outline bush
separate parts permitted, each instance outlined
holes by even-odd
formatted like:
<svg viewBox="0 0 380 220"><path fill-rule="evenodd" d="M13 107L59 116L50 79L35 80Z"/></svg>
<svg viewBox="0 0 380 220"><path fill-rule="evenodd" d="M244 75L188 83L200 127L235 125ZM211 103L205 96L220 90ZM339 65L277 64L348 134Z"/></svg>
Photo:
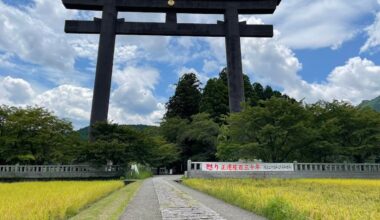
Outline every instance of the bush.
<svg viewBox="0 0 380 220"><path fill-rule="evenodd" d="M125 175L126 177L126 179L145 179L153 176L153 174L150 167L142 165L137 165L138 171L137 173L135 170L129 169L128 170Z"/></svg>

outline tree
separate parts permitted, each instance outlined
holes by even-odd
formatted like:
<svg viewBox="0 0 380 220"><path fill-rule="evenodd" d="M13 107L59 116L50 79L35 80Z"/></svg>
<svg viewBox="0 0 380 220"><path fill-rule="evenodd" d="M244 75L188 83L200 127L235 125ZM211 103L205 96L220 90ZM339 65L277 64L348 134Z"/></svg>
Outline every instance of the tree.
<svg viewBox="0 0 380 220"><path fill-rule="evenodd" d="M219 134L219 125L210 118L208 114L203 113L192 116L192 122L187 125L185 130L181 133L177 140L178 144L182 149L182 159L184 162L190 159L197 161L210 161L215 160L216 146L217 137Z"/></svg>
<svg viewBox="0 0 380 220"><path fill-rule="evenodd" d="M213 78L208 81L203 91L200 106L200 112L208 113L212 119L216 122L220 124L224 124L224 117L229 114L229 100L228 81L227 70L225 67L220 73L218 78ZM246 102L251 102L251 98L254 92L248 76L244 74L244 90L245 94Z"/></svg>
<svg viewBox="0 0 380 220"><path fill-rule="evenodd" d="M174 96L170 97L169 101L166 105L167 109L165 116L165 118L178 117L186 119L190 119L192 115L199 113L200 100L201 100L200 82L199 81L194 73L187 73L182 76L179 81L176 88Z"/></svg>
<svg viewBox="0 0 380 220"><path fill-rule="evenodd" d="M314 139L314 132L310 124L310 114L304 108L301 103L295 103L285 99L274 97L266 101L261 101L260 105L252 107L247 105L241 113L231 114L227 121L229 123L222 130L219 140L217 156L222 160L255 159L262 159L268 162L288 162L297 159L298 152L309 145Z"/></svg>
<svg viewBox="0 0 380 220"><path fill-rule="evenodd" d="M172 118L164 118L160 125L161 134L168 142L173 143L177 143L178 141L179 135L185 131L186 127L189 122L189 120L180 118L178 117L174 117Z"/></svg>
<svg viewBox="0 0 380 220"><path fill-rule="evenodd" d="M274 92L272 88L270 86L266 86L264 92L263 91L264 99L264 100L268 100L269 99L273 96L274 96Z"/></svg>
<svg viewBox="0 0 380 220"><path fill-rule="evenodd" d="M79 136L73 129L71 123L64 120L59 119L51 113L42 108L36 107L19 108L2 106L0 110L0 163L13 164L19 163L24 164L49 164L72 163L78 155L83 145L80 141Z"/></svg>
<svg viewBox="0 0 380 220"><path fill-rule="evenodd" d="M181 151L180 150L176 144L167 142L163 136L156 136L154 139L155 142L155 146L157 146L154 151L154 155L152 159L151 165L154 167L163 167L172 168L176 163L180 161L180 155Z"/></svg>
<svg viewBox="0 0 380 220"><path fill-rule="evenodd" d="M142 164L150 164L153 156L153 152L156 147L154 140L143 133L135 130L126 125L111 124L102 122L94 125L93 130L93 136L95 141L93 143L89 143L85 153L86 155L85 160L98 164L105 164L109 161L111 161L115 164L121 165L125 165L131 162L136 162Z"/></svg>
<svg viewBox="0 0 380 220"><path fill-rule="evenodd" d="M244 74L243 77L244 82L244 86L245 102L247 103L251 103L254 96L255 95L254 92L251 82L248 76Z"/></svg>
<svg viewBox="0 0 380 220"><path fill-rule="evenodd" d="M347 103L335 101L331 103L325 102L321 102L308 106L309 111L311 111L314 117L313 124L318 134L318 140L311 146L309 153L304 151L304 155L316 162L368 162L374 162L379 154L380 156L380 145L378 144L380 141L380 114L370 109L358 109Z"/></svg>
<svg viewBox="0 0 380 220"><path fill-rule="evenodd" d="M191 120L176 118L166 118L161 124L161 129L163 137L170 143L175 145L180 155L180 159L178 163L175 163L177 170L181 170L186 165L186 161L189 159L201 161L206 161L215 160L216 146L216 142L219 131L219 125L212 120L207 113L202 113L192 116Z"/></svg>
<svg viewBox="0 0 380 220"><path fill-rule="evenodd" d="M203 91L202 98L200 106L200 111L207 113L218 123L222 123L224 116L228 115L229 111L229 107L228 88L221 79L214 78L209 80L206 85Z"/></svg>

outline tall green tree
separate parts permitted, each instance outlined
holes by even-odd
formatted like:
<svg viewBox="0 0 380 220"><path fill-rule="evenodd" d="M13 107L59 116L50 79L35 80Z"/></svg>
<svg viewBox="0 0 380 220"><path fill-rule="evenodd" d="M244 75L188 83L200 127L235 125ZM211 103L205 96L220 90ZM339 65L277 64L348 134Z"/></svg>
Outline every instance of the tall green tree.
<svg viewBox="0 0 380 220"><path fill-rule="evenodd" d="M333 102L321 102L308 106L309 111L313 112L314 118L313 124L317 130L318 138L314 143L308 152L302 154L316 162L364 162L374 162L380 154L380 114L370 109L358 109L347 103L335 101Z"/></svg>
<svg viewBox="0 0 380 220"><path fill-rule="evenodd" d="M210 118L208 114L204 113L199 113L201 114L194 115L191 120L184 119L178 118L166 118L161 124L161 128L162 134L167 141L175 145L179 151L180 157L180 161L176 164L176 168L183 171L186 165L186 161L189 159L200 161L206 161L215 160L216 146L217 137L219 133L219 125Z"/></svg>
<svg viewBox="0 0 380 220"><path fill-rule="evenodd" d="M194 73L187 73L180 78L176 88L174 96L171 97L166 105L167 109L165 116L166 118L177 117L188 119L190 119L192 115L199 113L200 101L201 99L200 82L197 77Z"/></svg>
<svg viewBox="0 0 380 220"><path fill-rule="evenodd" d="M247 103L251 103L254 96L255 96L252 84L251 83L250 78L246 75L244 73L243 78L244 82L244 86L245 102Z"/></svg>
<svg viewBox="0 0 380 220"><path fill-rule="evenodd" d="M13 164L19 163L24 164L49 164L72 163L77 157L83 146L77 133L73 131L73 128L70 122L58 118L43 108L35 107L19 108L2 106L0 109L0 163Z"/></svg>
<svg viewBox="0 0 380 220"><path fill-rule="evenodd" d="M191 123L189 123L184 131L180 135L178 138L178 143L182 150L182 156L184 162L190 159L197 161L210 161L215 160L217 138L219 134L219 125L210 118L208 114L202 113L193 116Z"/></svg>
<svg viewBox="0 0 380 220"><path fill-rule="evenodd" d="M224 116L228 115L229 111L229 105L228 88L221 79L213 78L208 81L203 91L202 98L200 106L200 111L207 113L218 123L222 123Z"/></svg>
<svg viewBox="0 0 380 220"><path fill-rule="evenodd" d="M131 162L136 162L142 164L150 164L154 155L154 150L157 146L155 141L151 138L146 136L143 132L133 129L127 125L123 125L104 123L98 123L92 127L94 142L88 144L85 154L86 156L84 160L99 164L105 164L111 160L114 164L123 165L127 164Z"/></svg>
<svg viewBox="0 0 380 220"><path fill-rule="evenodd" d="M151 162L151 166L158 168L162 167L171 168L175 167L178 162L180 162L180 157L181 151L179 147L174 143L171 143L167 142L163 136L157 136L153 138L156 146L158 146L154 148L153 157Z"/></svg>
<svg viewBox="0 0 380 220"><path fill-rule="evenodd" d="M285 99L274 97L265 101L261 101L260 105L251 107L247 105L241 113L231 114L228 120L228 125L222 129L222 133L219 138L218 151L217 156L222 160L255 159L262 159L268 162L283 162L292 161L297 158L298 152L312 143L314 139L315 133L311 126L311 116L304 108L301 103L295 103Z"/></svg>
<svg viewBox="0 0 380 220"><path fill-rule="evenodd" d="M178 117L173 117L171 118L164 118L160 125L160 127L161 135L165 137L165 139L171 143L177 143L180 135L184 132L189 122L189 120L180 118Z"/></svg>
<svg viewBox="0 0 380 220"><path fill-rule="evenodd" d="M218 78L213 78L208 81L203 91L202 96L200 107L200 112L208 113L213 120L221 125L224 121L224 117L229 114L229 100L228 81L227 70L223 69L220 73ZM247 103L251 102L251 98L254 93L249 77L246 75L244 75L244 90Z"/></svg>
<svg viewBox="0 0 380 220"><path fill-rule="evenodd" d="M223 124L225 120L224 119L229 113L229 107L228 84L228 74L226 69L223 69L220 73L218 78L213 78L208 81L203 91L202 97L200 105L200 112L204 112L209 114L214 121L220 124ZM244 91L245 95L246 103L252 106L256 106L262 100L267 100L273 97L280 97L290 99L287 95L283 95L278 91L274 90L269 86L264 87L259 83L255 83L251 84L249 77L246 75L243 76L244 82Z"/></svg>

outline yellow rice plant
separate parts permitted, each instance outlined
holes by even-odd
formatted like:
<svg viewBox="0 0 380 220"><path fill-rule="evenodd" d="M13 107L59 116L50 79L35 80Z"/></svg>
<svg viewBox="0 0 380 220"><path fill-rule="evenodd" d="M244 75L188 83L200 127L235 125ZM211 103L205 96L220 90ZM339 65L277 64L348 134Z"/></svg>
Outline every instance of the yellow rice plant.
<svg viewBox="0 0 380 220"><path fill-rule="evenodd" d="M305 179L293 180L267 179L263 180L241 179L187 179L183 182L189 186L246 209L265 216L271 219L281 220L288 219L346 220L354 219L363 220L380 220L380 180L354 180L332 179Z"/></svg>
<svg viewBox="0 0 380 220"><path fill-rule="evenodd" d="M75 214L81 209L101 198L105 196L111 192L123 187L123 182L119 181L56 181L52 182L33 182L11 183L0 183L0 220L31 220L64 219Z"/></svg>

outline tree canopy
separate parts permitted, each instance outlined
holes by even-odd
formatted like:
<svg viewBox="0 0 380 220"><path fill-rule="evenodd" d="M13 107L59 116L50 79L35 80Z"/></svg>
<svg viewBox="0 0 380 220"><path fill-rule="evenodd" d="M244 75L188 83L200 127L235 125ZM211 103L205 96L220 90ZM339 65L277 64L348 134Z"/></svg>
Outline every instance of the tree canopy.
<svg viewBox="0 0 380 220"><path fill-rule="evenodd" d="M320 102L310 105L306 105L286 99L274 97L265 101L261 101L258 106L246 106L242 112L230 115L227 121L227 125L223 126L219 141L217 155L220 160L261 159L268 162L291 162L295 160L305 162L374 162L380 160L380 114L370 109L358 109L344 102L335 101L331 103L325 102Z"/></svg>
<svg viewBox="0 0 380 220"><path fill-rule="evenodd" d="M105 164L109 161L113 161L113 164L124 165L128 164L132 162L152 166L165 166L174 162L179 159L179 152L175 146L167 142L161 136L150 136L143 132L134 129L127 125L122 125L107 123L97 123L93 128L93 136L95 141L87 144L85 161L89 161L93 163L101 164Z"/></svg>
<svg viewBox="0 0 380 220"><path fill-rule="evenodd" d="M175 94L171 97L166 105L167 111L165 117L169 118L174 117L179 117L181 118L190 119L192 115L199 113L199 108L201 96L200 86L200 82L197 77L194 73L187 73L180 78L178 83L176 87Z"/></svg>
<svg viewBox="0 0 380 220"><path fill-rule="evenodd" d="M218 78L213 78L209 79L205 86L201 97L200 106L200 112L204 112L208 113L213 120L219 124L223 124L225 118L229 113L229 104L228 85L228 81L227 70L223 69L220 73ZM277 97L288 98L287 96L283 95L278 91L274 90L269 86L264 89L262 85L256 82L252 84L248 76L244 74L244 91L245 95L246 103L252 106L256 106L262 100L266 100L272 97Z"/></svg>
<svg viewBox="0 0 380 220"><path fill-rule="evenodd" d="M58 118L43 108L35 107L20 108L4 106L0 106L0 163L5 164L43 164L70 163L74 161L82 146L79 139L79 135L74 131L70 122Z"/></svg>

